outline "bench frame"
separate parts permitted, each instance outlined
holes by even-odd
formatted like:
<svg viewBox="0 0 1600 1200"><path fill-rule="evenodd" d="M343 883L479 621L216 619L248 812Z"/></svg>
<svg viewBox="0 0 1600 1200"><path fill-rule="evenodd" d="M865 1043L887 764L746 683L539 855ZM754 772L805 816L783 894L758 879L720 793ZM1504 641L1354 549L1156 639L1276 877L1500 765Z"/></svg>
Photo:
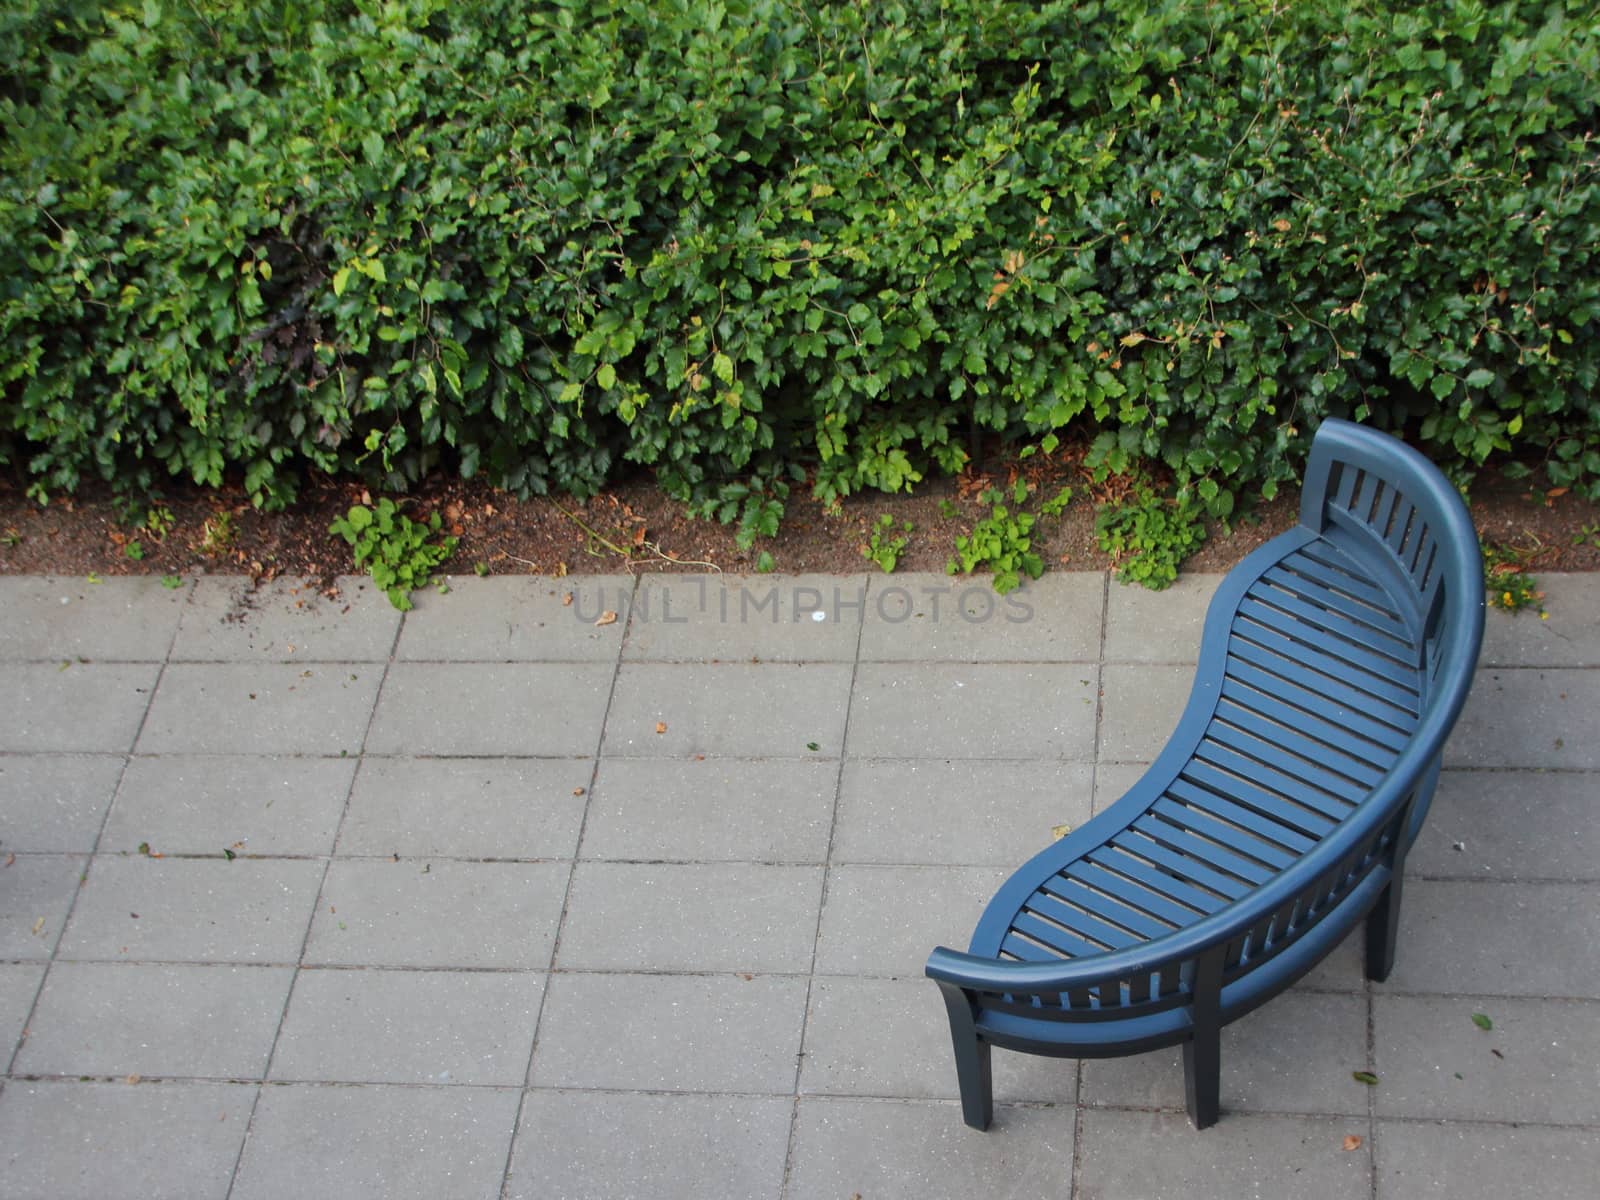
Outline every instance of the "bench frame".
<svg viewBox="0 0 1600 1200"><path fill-rule="evenodd" d="M1382 981L1394 964L1406 853L1418 833L1438 779L1442 748L1467 696L1480 647L1484 620L1484 589L1478 537L1458 492L1427 459L1391 436L1331 418L1318 431L1306 469L1299 525L1252 552L1225 577L1208 609L1195 683L1176 730L1158 759L1120 801L1030 860L996 894L979 922L969 954L935 948L925 971L941 988L950 1022L965 1122L985 1130L993 1118L990 1047L1075 1058L1123 1056L1175 1044L1182 1045L1188 1113L1197 1129L1213 1124L1219 1113L1221 1028L1299 980L1365 919L1367 978ZM1031 897L1066 870L1096 871L1085 859L1145 815L1187 768L1209 730L1221 699L1238 610L1262 575L1296 553L1322 547L1358 564L1389 598L1410 639L1420 694L1415 724L1386 772L1347 813L1286 866L1210 912L1151 936L1117 948L1085 945L1080 955L1024 962L997 952ZM1076 903L1092 925L1095 890L1070 881ZM1308 658L1317 656L1314 630L1304 643Z"/></svg>

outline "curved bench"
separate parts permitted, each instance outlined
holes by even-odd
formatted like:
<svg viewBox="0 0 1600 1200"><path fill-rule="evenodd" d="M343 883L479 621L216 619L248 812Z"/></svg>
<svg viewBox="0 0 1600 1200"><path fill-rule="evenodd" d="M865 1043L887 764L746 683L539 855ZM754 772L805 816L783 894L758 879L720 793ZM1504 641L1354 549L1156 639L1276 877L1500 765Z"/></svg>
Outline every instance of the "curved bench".
<svg viewBox="0 0 1600 1200"><path fill-rule="evenodd" d="M1225 577L1208 610L1194 687L1179 725L1158 759L1120 801L1027 862L999 890L981 917L967 954L936 948L925 969L942 990L949 1015L965 1121L984 1130L993 1118L990 1047L1066 1057L1107 1057L1182 1044L1188 1112L1197 1129L1213 1124L1219 1111L1220 1029L1298 980L1365 918L1367 976L1381 981L1393 965L1405 856L1424 819L1439 773L1441 749L1465 701L1482 638L1484 589L1477 535L1458 493L1424 457L1390 436L1330 419L1317 432L1307 467L1299 525L1253 552Z"/></svg>

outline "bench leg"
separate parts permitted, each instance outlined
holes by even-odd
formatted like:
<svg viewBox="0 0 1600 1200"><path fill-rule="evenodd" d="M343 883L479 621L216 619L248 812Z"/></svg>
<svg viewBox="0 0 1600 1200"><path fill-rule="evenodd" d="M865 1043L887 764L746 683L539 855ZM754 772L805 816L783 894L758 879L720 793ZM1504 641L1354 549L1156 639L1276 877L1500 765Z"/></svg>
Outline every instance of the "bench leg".
<svg viewBox="0 0 1600 1200"><path fill-rule="evenodd" d="M1196 1130L1202 1130L1217 1122L1220 1108L1220 1028L1213 1028L1207 1032L1197 1031L1195 1036L1183 1044L1183 1058L1187 1109Z"/></svg>
<svg viewBox="0 0 1600 1200"><path fill-rule="evenodd" d="M1381 982L1388 977L1394 964L1403 886L1403 861L1396 864L1396 870L1366 920L1366 950L1365 973L1370 980Z"/></svg>
<svg viewBox="0 0 1600 1200"><path fill-rule="evenodd" d="M981 1131L989 1128L993 1115L993 1101L990 1045L979 1038L975 1028L972 1007L965 994L959 987L940 983L949 1016L964 1120L966 1124Z"/></svg>

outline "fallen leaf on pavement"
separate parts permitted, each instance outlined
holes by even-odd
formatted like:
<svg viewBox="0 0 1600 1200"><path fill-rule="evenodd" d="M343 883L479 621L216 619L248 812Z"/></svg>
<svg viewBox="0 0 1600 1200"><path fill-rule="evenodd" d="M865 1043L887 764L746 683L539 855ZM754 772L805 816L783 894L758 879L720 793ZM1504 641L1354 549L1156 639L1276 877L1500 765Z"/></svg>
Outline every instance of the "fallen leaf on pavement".
<svg viewBox="0 0 1600 1200"><path fill-rule="evenodd" d="M606 610L595 620L594 626L606 626L615 623L618 619L616 611Z"/></svg>
<svg viewBox="0 0 1600 1200"><path fill-rule="evenodd" d="M655 731L658 735L663 734L667 731L667 726L665 722L656 722Z"/></svg>
<svg viewBox="0 0 1600 1200"><path fill-rule="evenodd" d="M1346 1135L1343 1140L1343 1149L1346 1151L1354 1151L1359 1149L1362 1144L1362 1138L1357 1135Z"/></svg>

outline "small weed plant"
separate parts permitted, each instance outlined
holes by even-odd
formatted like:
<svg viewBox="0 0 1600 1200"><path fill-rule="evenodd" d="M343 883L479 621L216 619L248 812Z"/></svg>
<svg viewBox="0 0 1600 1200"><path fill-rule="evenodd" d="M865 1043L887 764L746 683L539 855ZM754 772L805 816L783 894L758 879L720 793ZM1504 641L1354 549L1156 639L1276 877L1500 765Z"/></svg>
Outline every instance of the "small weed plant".
<svg viewBox="0 0 1600 1200"><path fill-rule="evenodd" d="M895 532L895 521L889 513L880 515L867 543L860 548L863 557L879 566L885 574L893 573L908 542L908 536L915 526L909 521L902 521L899 533Z"/></svg>
<svg viewBox="0 0 1600 1200"><path fill-rule="evenodd" d="M366 568L377 586L383 589L396 609L407 611L414 607L409 596L413 590L427 585L434 570L450 557L458 540L449 536L434 541L441 525L441 517L435 512L424 522L415 522L400 511L392 498L381 498L374 507L354 505L345 516L331 523L330 532L343 538L353 548L355 565Z"/></svg>
<svg viewBox="0 0 1600 1200"><path fill-rule="evenodd" d="M1014 511L1002 502L1008 497L1001 488L989 488L980 496L984 503L992 506L990 516L977 522L970 535L956 537L956 556L947 561L947 574L972 573L980 567L987 567L993 572L995 592L1004 595L1020 587L1022 576L1037 580L1043 571L1043 560L1032 550L1032 532L1037 519L1035 515L1024 511ZM1028 484L1019 480L1013 487L1010 498L1015 506L1026 503L1030 489Z"/></svg>
<svg viewBox="0 0 1600 1200"><path fill-rule="evenodd" d="M1163 590L1176 580L1180 564L1197 549L1206 536L1200 505L1192 499L1160 498L1148 484L1140 483L1131 502L1104 507L1097 515L1095 530L1100 549L1111 557L1122 583L1136 582L1154 590Z"/></svg>
<svg viewBox="0 0 1600 1200"><path fill-rule="evenodd" d="M1542 603L1544 595L1531 574L1525 568L1526 558L1513 547L1485 541L1480 543L1489 605L1514 614L1526 609L1535 609L1543 620L1548 616Z"/></svg>

